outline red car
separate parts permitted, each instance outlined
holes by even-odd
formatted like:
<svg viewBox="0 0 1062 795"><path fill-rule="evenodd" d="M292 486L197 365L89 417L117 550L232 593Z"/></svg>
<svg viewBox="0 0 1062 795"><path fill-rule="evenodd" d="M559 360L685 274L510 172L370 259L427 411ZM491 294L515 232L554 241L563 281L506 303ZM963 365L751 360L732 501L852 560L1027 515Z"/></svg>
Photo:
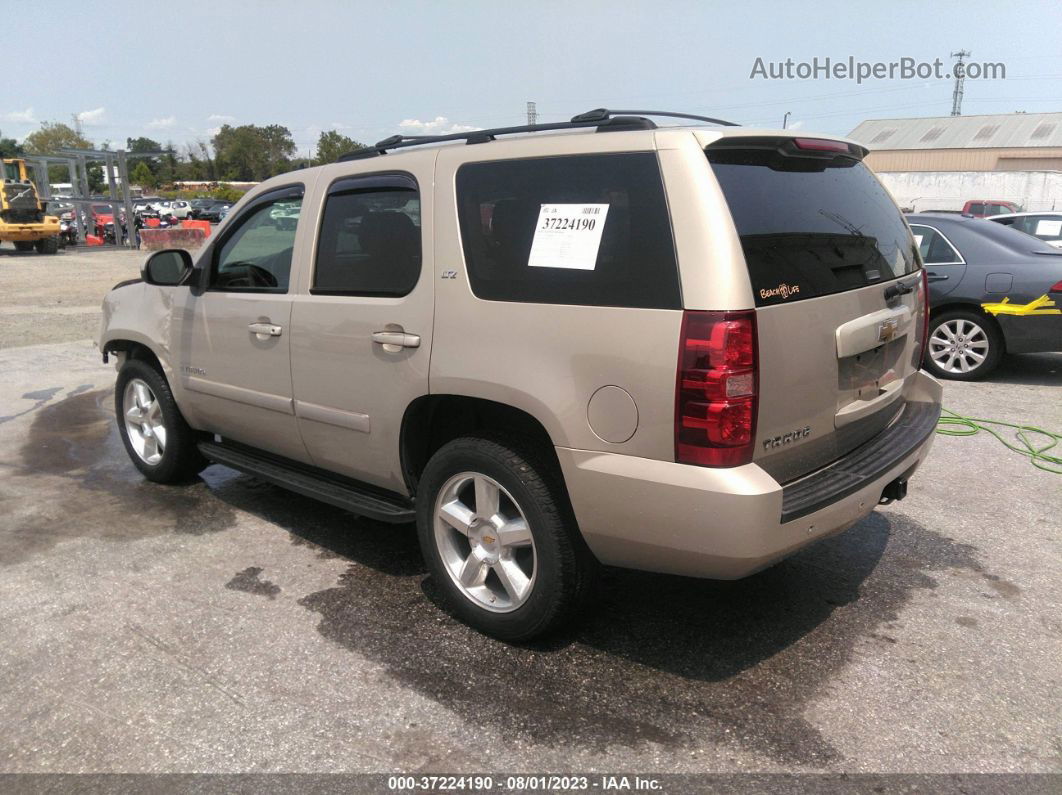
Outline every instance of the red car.
<svg viewBox="0 0 1062 795"><path fill-rule="evenodd" d="M995 215L1020 212L1021 208L1016 203L1002 200L969 200L965 204L962 210L962 214L979 218Z"/></svg>

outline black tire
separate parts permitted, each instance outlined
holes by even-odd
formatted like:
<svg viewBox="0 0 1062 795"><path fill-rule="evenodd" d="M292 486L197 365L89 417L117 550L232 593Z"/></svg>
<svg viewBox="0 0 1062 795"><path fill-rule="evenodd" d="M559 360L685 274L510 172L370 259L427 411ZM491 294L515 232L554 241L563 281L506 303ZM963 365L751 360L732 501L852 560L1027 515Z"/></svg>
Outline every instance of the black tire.
<svg viewBox="0 0 1062 795"><path fill-rule="evenodd" d="M442 601L461 621L486 634L508 642L524 642L554 631L569 621L592 594L599 566L580 536L557 468L530 443L515 440L463 437L445 444L432 456L424 470L417 491L417 525L421 550ZM443 553L436 539L435 518L436 503L445 484L463 472L487 475L501 486L525 518L533 540L535 557L533 582L524 602L509 612L494 612L480 605L458 587L443 560Z"/></svg>
<svg viewBox="0 0 1062 795"><path fill-rule="evenodd" d="M956 309L943 312L930 319L926 353L924 364L927 370L937 377L950 380L969 381L979 380L989 375L999 364L1005 351L1005 342L997 324L992 319L973 311ZM979 362L972 361L978 353L983 357ZM934 358L935 353L943 362ZM964 363L970 369L963 370ZM963 351L962 345L970 346Z"/></svg>
<svg viewBox="0 0 1062 795"><path fill-rule="evenodd" d="M197 449L195 432L189 427L174 400L168 383L160 371L144 360L130 359L125 362L119 371L115 391L115 411L120 434L127 453L134 464L148 480L161 483L176 483L189 481L209 464ZM126 413L125 396L128 385L135 379L144 382L150 389L158 403L166 435L165 445L159 461L151 464L141 456L134 447L125 420Z"/></svg>
<svg viewBox="0 0 1062 795"><path fill-rule="evenodd" d="M35 246L35 241L14 241L14 244L16 251L24 252L33 251Z"/></svg>
<svg viewBox="0 0 1062 795"><path fill-rule="evenodd" d="M41 254L50 255L58 253L59 247L58 237L53 236L38 240L35 245L38 253Z"/></svg>

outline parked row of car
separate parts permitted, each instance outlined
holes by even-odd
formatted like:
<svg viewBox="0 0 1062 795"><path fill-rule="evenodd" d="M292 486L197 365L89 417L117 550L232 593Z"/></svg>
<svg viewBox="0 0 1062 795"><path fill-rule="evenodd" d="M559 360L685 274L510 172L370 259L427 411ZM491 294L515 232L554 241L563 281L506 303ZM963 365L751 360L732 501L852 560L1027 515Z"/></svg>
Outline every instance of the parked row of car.
<svg viewBox="0 0 1062 795"><path fill-rule="evenodd" d="M214 222L220 222L231 207L234 202L208 198L185 200L179 199L171 200L159 197L142 197L134 202L134 213L152 212L164 217L172 216L182 220L187 219L206 220Z"/></svg>

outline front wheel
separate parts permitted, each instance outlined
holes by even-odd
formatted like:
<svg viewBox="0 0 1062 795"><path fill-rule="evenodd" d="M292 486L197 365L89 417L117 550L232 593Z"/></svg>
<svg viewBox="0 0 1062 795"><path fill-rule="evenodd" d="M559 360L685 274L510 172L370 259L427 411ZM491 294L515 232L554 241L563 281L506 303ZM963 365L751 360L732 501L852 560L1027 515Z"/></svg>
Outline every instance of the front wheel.
<svg viewBox="0 0 1062 795"><path fill-rule="evenodd" d="M50 255L58 253L59 247L59 241L57 236L54 236L41 239L36 242L36 249L39 254L43 254Z"/></svg>
<svg viewBox="0 0 1062 795"><path fill-rule="evenodd" d="M177 406L164 376L145 361L132 359L125 362L118 375L115 394L115 409L122 441L133 464L150 480L162 483L185 482L206 467L207 463L197 449L194 431L188 426Z"/></svg>
<svg viewBox="0 0 1062 795"><path fill-rule="evenodd" d="M511 642L527 641L563 625L589 593L597 565L579 536L558 476L533 446L466 436L449 442L434 454L423 472L417 495L418 534L423 555L444 601L461 620L486 634Z"/></svg>
<svg viewBox="0 0 1062 795"><path fill-rule="evenodd" d="M15 250L21 252L26 252L34 250L35 245L35 241L14 241Z"/></svg>
<svg viewBox="0 0 1062 795"><path fill-rule="evenodd" d="M975 380L985 377L998 366L1004 351L1004 342L1002 336L994 322L976 313L962 310L945 311L930 321L926 367L936 376L952 380Z"/></svg>

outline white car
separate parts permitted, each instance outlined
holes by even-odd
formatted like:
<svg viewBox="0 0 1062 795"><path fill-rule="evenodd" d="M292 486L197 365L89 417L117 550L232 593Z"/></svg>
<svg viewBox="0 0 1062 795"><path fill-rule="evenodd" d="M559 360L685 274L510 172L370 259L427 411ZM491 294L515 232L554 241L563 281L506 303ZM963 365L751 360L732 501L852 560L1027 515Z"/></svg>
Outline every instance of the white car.
<svg viewBox="0 0 1062 795"><path fill-rule="evenodd" d="M1062 212L1051 211L1004 214L989 216L987 220L1009 226L1036 237L1054 247L1062 249Z"/></svg>
<svg viewBox="0 0 1062 795"><path fill-rule="evenodd" d="M185 219L190 217L191 211L191 203L185 200L174 200L171 204L171 214L179 219Z"/></svg>

